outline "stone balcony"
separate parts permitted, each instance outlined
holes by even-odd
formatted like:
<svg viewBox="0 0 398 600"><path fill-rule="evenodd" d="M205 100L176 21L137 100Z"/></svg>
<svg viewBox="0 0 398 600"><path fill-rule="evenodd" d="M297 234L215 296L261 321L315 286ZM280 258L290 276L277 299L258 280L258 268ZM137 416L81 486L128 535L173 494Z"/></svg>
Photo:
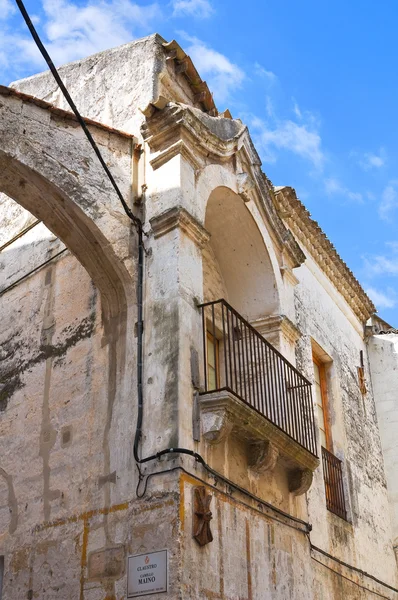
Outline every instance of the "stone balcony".
<svg viewBox="0 0 398 600"><path fill-rule="evenodd" d="M315 422L310 382L224 300L202 304L205 387L199 398L201 434L210 445L219 443L232 433L245 441L248 468L258 472L275 469L277 462L283 462L288 472L289 490L296 495L306 492L311 485L313 472L319 465L316 446Z"/></svg>

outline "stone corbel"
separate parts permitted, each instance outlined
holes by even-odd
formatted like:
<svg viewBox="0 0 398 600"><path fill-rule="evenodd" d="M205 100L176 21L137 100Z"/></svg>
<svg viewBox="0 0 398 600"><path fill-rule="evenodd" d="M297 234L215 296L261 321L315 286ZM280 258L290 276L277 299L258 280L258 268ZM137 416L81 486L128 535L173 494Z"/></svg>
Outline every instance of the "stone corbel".
<svg viewBox="0 0 398 600"><path fill-rule="evenodd" d="M269 315L250 323L257 329L261 335L262 335L274 346L283 353L283 348L286 344L290 347L294 348L295 344L301 338L301 333L288 317L285 315Z"/></svg>
<svg viewBox="0 0 398 600"><path fill-rule="evenodd" d="M249 468L257 473L263 473L269 470L271 471L275 468L279 455L279 450L269 441L257 441L252 443L249 445L248 456L248 464Z"/></svg>
<svg viewBox="0 0 398 600"><path fill-rule="evenodd" d="M309 469L296 469L289 472L288 479L289 490L293 495L297 496L301 495L307 492L311 486L313 479L313 472Z"/></svg>
<svg viewBox="0 0 398 600"><path fill-rule="evenodd" d="M251 190L255 187L255 183L249 174L245 172L237 174L237 182L238 192L245 202L249 202L251 199L250 194Z"/></svg>
<svg viewBox="0 0 398 600"><path fill-rule="evenodd" d="M203 412L201 421L202 423L202 434L206 441L210 443L216 444L222 441L231 433L233 425L229 418L227 410L223 408L218 408L220 409Z"/></svg>
<svg viewBox="0 0 398 600"><path fill-rule="evenodd" d="M175 229L179 228L201 248L209 241L210 235L195 218L182 207L174 207L157 216L150 219L151 228L155 238L158 238L166 234Z"/></svg>

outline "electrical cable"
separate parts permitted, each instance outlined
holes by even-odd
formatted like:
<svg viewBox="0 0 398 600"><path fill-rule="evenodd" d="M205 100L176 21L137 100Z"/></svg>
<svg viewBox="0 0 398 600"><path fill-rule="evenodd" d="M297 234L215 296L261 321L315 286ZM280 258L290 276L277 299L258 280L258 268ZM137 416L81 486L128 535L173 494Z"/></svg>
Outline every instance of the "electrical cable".
<svg viewBox="0 0 398 600"><path fill-rule="evenodd" d="M75 104L70 95L38 34L31 20L22 0L15 0L18 7L31 34L39 50L47 64L53 76L61 90L65 98L76 117L110 181L127 215L133 222L138 230L142 228L142 223L140 219L135 216L127 204L116 182L103 157L86 124L84 119L80 114Z"/></svg>
<svg viewBox="0 0 398 600"><path fill-rule="evenodd" d="M23 236L42 221L38 220L37 220L32 223L23 229L16 235L14 236L6 242L1 246L0 247L0 252L1 252L6 248L12 244Z"/></svg>
<svg viewBox="0 0 398 600"><path fill-rule="evenodd" d="M278 513L282 516L289 520L291 520L305 526L306 530L297 527L279 519L269 514L264 515L263 511L242 501L236 500L235 501L249 509L258 512L263 516L301 532L308 535L311 528L310 524L294 517L282 511L276 507L245 490L241 490L247 495L258 503L258 504ZM178 466L152 473L146 476L144 490L142 494L138 493L140 482L137 486L136 494L138 498L144 497L149 480L154 476L161 475L177 471L181 471L187 475L198 480L199 481L216 492L224 495L228 495L226 492L204 480L196 474L188 471L183 466ZM217 474L217 480L221 478Z"/></svg>
<svg viewBox="0 0 398 600"><path fill-rule="evenodd" d="M168 448L141 459L138 454L139 445L142 435L143 409L143 297L144 259L143 228L142 221L132 213L103 158L99 149L70 95L37 32L31 20L22 0L15 0L17 5L36 44L65 98L75 115L93 149L115 190L127 215L133 222L136 227L138 235L138 261L137 294L137 383L138 408L137 422L133 448L134 458L136 462L139 475L139 485L144 478L140 466L141 464L158 459L167 454L182 454L191 456L204 467L207 472L217 479L223 481L232 488L250 496L250 492L242 488L211 468L199 454L189 449L183 448ZM304 522L291 516L270 505L275 510L294 520L309 525Z"/></svg>
<svg viewBox="0 0 398 600"><path fill-rule="evenodd" d="M1 290L0 291L0 297L8 291L12 289L22 281L27 278L32 274L40 269L67 251L68 251L68 248L64 248L64 249L60 251L47 260L24 275L22 276L7 287Z"/></svg>
<svg viewBox="0 0 398 600"><path fill-rule="evenodd" d="M312 528L311 524L290 515L257 497L211 468L197 452L183 448L168 448L144 458L138 457L138 450L142 432L143 410L143 383L142 379L143 367L143 347L142 343L143 331L143 265L144 257L143 230L142 221L132 213L103 157L84 120L80 114L42 42L27 12L22 0L15 0L28 28L34 40L68 103L75 115L109 179L127 215L135 225L138 235L138 251L139 257L138 266L137 303L138 314L137 323L137 377L138 411L136 431L134 442L134 456L139 473L139 480L136 491L139 498L145 495L149 479L157 475L182 469L186 474L193 475L180 466L152 473L144 477L140 468L140 464L159 459L164 455L173 453L189 455L195 458L215 480L221 480L230 487L248 496L278 513L284 517L306 526L308 537ZM313 545L309 539L310 547L342 565L356 571L395 592L398 590L357 568L349 565ZM32 273L46 264L67 250L66 248L1 292L1 295ZM380 597L387 598L349 579L312 557L317 562L352 583ZM138 490L143 479L146 479L143 494L139 495Z"/></svg>
<svg viewBox="0 0 398 600"><path fill-rule="evenodd" d="M390 585L378 579L374 576L364 571L357 567L348 564L314 545L310 542L310 548L320 553L336 562L341 565L357 572L361 575L371 579L377 583L391 590L396 593L398 593L398 589L393 587ZM316 560L313 556L312 559ZM326 564L325 567L329 568Z"/></svg>
<svg viewBox="0 0 398 600"><path fill-rule="evenodd" d="M390 597L386 596L368 588L362 585L343 575L317 559L311 556L312 560L313 560L324 567L337 575L343 579L360 588L365 590L369 593L385 599L390 600ZM383 586L389 587L391 587L386 584L383 584Z"/></svg>

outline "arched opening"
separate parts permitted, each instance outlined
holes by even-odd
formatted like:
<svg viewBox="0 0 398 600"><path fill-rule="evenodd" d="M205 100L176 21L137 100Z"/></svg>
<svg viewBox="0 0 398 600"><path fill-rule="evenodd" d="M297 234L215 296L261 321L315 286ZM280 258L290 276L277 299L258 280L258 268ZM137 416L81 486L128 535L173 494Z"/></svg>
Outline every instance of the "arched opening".
<svg viewBox="0 0 398 600"><path fill-rule="evenodd" d="M207 203L205 226L211 237L209 242L203 253L204 293L205 302L224 298L243 316L250 322L277 311L279 302L276 282L270 258L261 234L253 218L241 198L227 187L219 187L212 192Z"/></svg>
<svg viewBox="0 0 398 600"><path fill-rule="evenodd" d="M133 280L106 233L112 229L106 213L107 192L92 175L99 203L88 210L85 204L85 187L76 175L70 195L63 190L64 181L73 179L69 170L59 163L52 180L43 174L43 165L51 161L41 157L41 144L31 144L38 148L37 155L12 157L4 147L0 152L0 189L2 217L9 213L8 232L1 237L0 268L7 281L1 278L0 371L0 529L4 534L0 541L0 556L6 547L31 549L20 516L30 529L43 522L60 521L93 505L108 508L114 500L116 480L112 474L126 469L130 476L125 478L133 487L135 473L128 454L119 456L120 437L127 439L135 418L136 403L132 399L131 388L134 383L131 373L135 357L134 321L135 301ZM58 531L59 544L57 548L60 563L67 563L71 554L72 538L81 534L77 523L74 533ZM120 219L118 235L129 241L129 224ZM79 597L75 580L67 583L70 597ZM104 511L103 525L109 544L113 541ZM46 593L37 581L36 593L41 596ZM54 256L62 247L67 249L61 256ZM37 170L26 164L28 157Z"/></svg>
<svg viewBox="0 0 398 600"><path fill-rule="evenodd" d="M67 196L49 180L23 163L9 156L0 150L0 190L45 224L48 229L64 243L84 267L100 291L104 317L107 322L126 312L126 289L131 285L130 278L121 261L117 259L109 242L93 220L79 207L78 203ZM79 199L79 189L75 188L75 196ZM59 177L61 182L64 174L60 169Z"/></svg>

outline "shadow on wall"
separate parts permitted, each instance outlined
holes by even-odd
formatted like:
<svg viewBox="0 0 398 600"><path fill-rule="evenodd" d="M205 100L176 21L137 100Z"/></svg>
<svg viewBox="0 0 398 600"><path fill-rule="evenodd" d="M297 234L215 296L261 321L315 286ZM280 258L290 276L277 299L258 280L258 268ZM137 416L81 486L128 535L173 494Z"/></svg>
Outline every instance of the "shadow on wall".
<svg viewBox="0 0 398 600"><path fill-rule="evenodd" d="M278 312L279 300L276 281L269 255L263 239L255 221L240 196L228 188L220 187L212 192L207 204L205 222L205 228L211 234L210 242L203 252L204 286L205 302L224 298L243 316L250 321Z"/></svg>

